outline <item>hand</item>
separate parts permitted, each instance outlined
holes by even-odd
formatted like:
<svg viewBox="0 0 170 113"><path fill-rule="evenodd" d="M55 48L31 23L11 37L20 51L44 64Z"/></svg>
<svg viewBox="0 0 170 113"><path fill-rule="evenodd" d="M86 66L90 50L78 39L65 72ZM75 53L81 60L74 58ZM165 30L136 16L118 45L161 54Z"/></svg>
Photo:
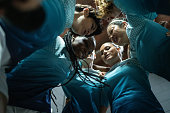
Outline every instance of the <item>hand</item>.
<svg viewBox="0 0 170 113"><path fill-rule="evenodd" d="M170 32L169 30L166 34L167 37L170 37Z"/></svg>
<svg viewBox="0 0 170 113"><path fill-rule="evenodd" d="M6 111L7 100L5 96L0 92L0 113L5 113Z"/></svg>
<svg viewBox="0 0 170 113"><path fill-rule="evenodd" d="M100 77L104 78L104 77L106 73L107 72L100 72L99 75Z"/></svg>

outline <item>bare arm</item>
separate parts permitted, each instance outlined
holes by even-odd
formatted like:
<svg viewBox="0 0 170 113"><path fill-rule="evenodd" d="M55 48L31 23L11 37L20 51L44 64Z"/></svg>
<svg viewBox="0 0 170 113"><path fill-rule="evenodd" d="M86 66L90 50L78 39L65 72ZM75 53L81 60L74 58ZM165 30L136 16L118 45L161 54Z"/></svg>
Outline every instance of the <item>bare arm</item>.
<svg viewBox="0 0 170 113"><path fill-rule="evenodd" d="M105 72L109 71L110 67L101 66L99 65L93 64L93 68L96 70L100 70L101 72Z"/></svg>
<svg viewBox="0 0 170 113"><path fill-rule="evenodd" d="M104 106L100 106L99 113L106 113L107 109L108 108Z"/></svg>
<svg viewBox="0 0 170 113"><path fill-rule="evenodd" d="M10 58L10 56L6 46L5 39L5 35L1 27L0 28L0 113L4 113L6 112L6 108L8 97L8 90L6 81L5 70L4 66L6 65Z"/></svg>
<svg viewBox="0 0 170 113"><path fill-rule="evenodd" d="M6 97L0 92L0 113L6 113L6 109L7 101Z"/></svg>

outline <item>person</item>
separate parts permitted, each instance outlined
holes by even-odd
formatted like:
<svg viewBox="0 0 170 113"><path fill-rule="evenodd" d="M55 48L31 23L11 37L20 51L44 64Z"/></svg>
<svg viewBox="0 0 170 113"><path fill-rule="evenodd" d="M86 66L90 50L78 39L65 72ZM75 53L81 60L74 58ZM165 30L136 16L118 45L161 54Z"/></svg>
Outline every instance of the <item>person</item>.
<svg viewBox="0 0 170 113"><path fill-rule="evenodd" d="M148 78L148 72L147 72L143 69L135 58L125 59L127 60L121 61L121 60L118 54L119 54L119 50L110 42L103 44L100 49L101 55L102 60L107 64L113 67L106 73L104 81L107 84L111 86L109 87L104 88L104 92L106 93L107 97L106 97L110 103L112 113L153 113L151 112L160 113L164 113L164 111L160 104L156 98L151 90L151 89Z"/></svg>
<svg viewBox="0 0 170 113"><path fill-rule="evenodd" d="M106 112L108 105L108 101L105 101L105 99L101 97L103 97L104 93L101 87L104 85L104 84L97 82L91 78L89 80L96 84L95 85L90 83L91 82L84 82L82 75L83 77L84 75L85 74L81 72L79 76L78 73L69 83L64 86L62 86L64 92L67 97L71 99L72 97L76 99L79 104L80 110L81 113L106 113ZM101 71L93 69L93 62L95 58L95 53L94 51L85 59L81 60L82 65L82 69L83 71L88 73L91 75L93 75L100 76L101 72ZM101 79L97 78L95 79L99 79L99 80Z"/></svg>
<svg viewBox="0 0 170 113"><path fill-rule="evenodd" d="M111 7L115 6L119 9L125 14L127 15L131 14L129 15L142 15L147 17L149 15L153 13L154 15L154 13L161 14L170 15L170 7L169 9L170 4L169 0L163 0L165 1L158 0L154 1L156 0L130 0L126 1L122 0L95 0L95 3L99 10L101 16L102 18L105 14L106 15L111 12L112 8L108 8ZM156 16L155 14L153 17Z"/></svg>
<svg viewBox="0 0 170 113"><path fill-rule="evenodd" d="M94 20L90 18L85 18L82 11L81 14L77 13L75 15L75 19L74 18L75 4L75 0L74 1L70 0L64 1L53 0L55 1L48 0L47 0L40 2L42 4L37 5L31 10L26 10L14 5L13 1L7 1L10 3L6 3L2 9L4 10L4 13L1 19L0 25L1 25L6 35L6 41L8 49L10 53L11 59L11 65L15 66L18 62L32 53L36 50L41 48L45 46L52 41L59 35L63 32L65 28L71 28L73 23L73 31L80 35L87 35L82 31L86 30L90 34L96 30L97 30L97 25ZM76 27L81 27L82 22L83 23L87 21L85 20L87 19L87 20L89 24L84 24L83 27L85 29L79 30L81 31L76 32ZM77 20L76 18L79 18L80 16L81 18ZM79 24L77 25L77 21L79 21ZM85 17L88 17L87 13L85 13L87 16ZM73 22L74 19L76 22ZM88 27L90 26L91 28Z"/></svg>
<svg viewBox="0 0 170 113"><path fill-rule="evenodd" d="M50 113L51 111L51 102L50 98L51 88L55 87L59 85L59 83L62 83L62 85L66 84L70 81L69 80L63 83L62 82L68 77L69 73L73 73L76 72L75 67L78 67L75 63L77 57L81 59L81 58L85 58L87 57L89 53L91 53L95 46L94 45L94 38L80 37L75 38L72 43L68 40L72 37L71 36L69 31L65 36L64 41L61 37L57 37L55 41L43 48L38 50L20 62L11 72L7 74L7 82L9 90L9 101L7 109L7 113L12 113L16 110L20 113L20 112L24 113L25 112L45 112Z"/></svg>
<svg viewBox="0 0 170 113"><path fill-rule="evenodd" d="M43 47L44 46L49 42L55 39L57 35L61 33L64 28L66 22L64 21L67 20L62 18L67 18L63 12L65 12L64 7L63 7L65 2L61 1L60 2L56 0L55 2L45 1L41 2L41 0L0 0L0 14L1 18L0 20L0 24L5 33L5 38L0 38L2 39L1 41L5 44L3 48L4 53L6 56L1 59L0 58L1 62L5 61L6 62L0 69L10 65L10 68L12 68L21 60L36 50ZM71 15L72 12L74 15L74 9L75 1L71 1L69 5L67 4L68 8L73 6L72 10L69 10ZM9 71L12 69L8 69L10 70L1 71L1 75L5 75L5 71ZM61 16L55 16L49 12L53 12ZM57 27L53 26L54 22L55 23ZM73 20L73 16L71 17L70 20ZM54 4L59 6L55 7ZM51 26L52 27L47 27L47 26ZM70 22L71 26L72 22ZM10 54L5 54L8 53Z"/></svg>
<svg viewBox="0 0 170 113"><path fill-rule="evenodd" d="M100 24L100 19L96 17L94 8L93 8L89 5L84 5L76 4L74 16L73 26L72 24L71 30L74 31L72 32L78 35L82 35L83 37L83 35L87 36L91 36L99 34L102 32L102 26Z"/></svg>
<svg viewBox="0 0 170 113"><path fill-rule="evenodd" d="M8 90L7 86L5 73L4 70L5 72L5 67L4 67L8 60L9 59L8 56L9 53L7 52L6 51L7 48L5 48L5 40L4 42L5 38L5 35L1 27L0 28L0 111L1 113L5 113L6 111L6 106L8 98ZM4 59L5 58L7 59Z"/></svg>
<svg viewBox="0 0 170 113"><path fill-rule="evenodd" d="M170 70L169 72L170 64L170 59L169 61L170 54L166 51L170 49L170 40L166 34L169 30L163 27L159 24L151 20L140 17L130 15L126 18L128 18L128 26L126 21L120 19L116 20L113 20L108 26L108 34L113 42L119 44L120 41L123 44L127 43L131 43L130 44L131 57L133 57L137 58L139 62L144 68L150 72L154 73L168 80L170 80ZM125 36L120 36L121 31L123 31L124 35Z"/></svg>
<svg viewBox="0 0 170 113"><path fill-rule="evenodd" d="M44 1L38 0L1 0L0 3L0 14L1 18L0 20L0 24L6 35L3 39L3 41L7 44L3 47L5 48L9 48L5 50L8 54L2 59L7 61L9 63L4 65L9 67L6 70L6 72L10 72L18 63L20 61L31 54L35 51L39 49L40 49L53 41L57 36L63 32L66 27L70 28L72 25L74 17L75 0L60 0L62 1L54 0L55 1L47 0L42 0Z"/></svg>
<svg viewBox="0 0 170 113"><path fill-rule="evenodd" d="M0 25L0 78L1 82L0 83L1 83L0 87L1 85L0 90L1 88L0 93L0 112L2 113L6 113L6 106L8 98L8 94L5 73L5 69L7 65L8 63L9 65L10 59L10 55L8 50L6 46L6 36L4 32L1 27ZM0 17L5 13L4 9L6 4L8 4L8 0L0 0ZM25 11L29 6L29 9L33 9L38 6L40 2L37 0L38 1L34 1L28 2L30 3L26 6L24 7L26 8ZM18 1L20 0L16 1L16 2L20 2ZM30 5L33 4L35 5ZM31 6L33 7L30 7Z"/></svg>
<svg viewBox="0 0 170 113"><path fill-rule="evenodd" d="M75 32L81 35L85 35L85 32L81 34L82 30L86 30L90 34L96 30L98 31L98 24L95 24L95 20L94 22L92 18L85 18L89 15L86 13L86 17L84 17L83 12L75 14L77 18L81 17L80 19L74 19L75 4L75 0L73 2L72 0L62 1L54 0L56 1L47 0L40 2L42 0L39 0L35 3L34 2L36 1L31 0L27 0L27 2L16 0L19 2L11 1L7 1L5 0L5 2L0 8L1 11L4 12L0 21L0 25L1 25L6 35L6 42L8 50L10 54L11 59L10 63L11 67L12 68L21 60L28 56L35 51L45 46L49 43L53 41L55 38L63 32L65 28L70 28L73 22L73 31L77 27L78 27L87 20L89 24L83 24L85 25L81 31ZM74 27L74 23L78 23L72 20L79 21L79 24ZM9 69L8 69L7 73L8 72L12 69ZM28 4L29 5L24 5L24 4ZM31 6L33 5L32 4L37 4L35 5ZM90 26L91 28L88 27Z"/></svg>

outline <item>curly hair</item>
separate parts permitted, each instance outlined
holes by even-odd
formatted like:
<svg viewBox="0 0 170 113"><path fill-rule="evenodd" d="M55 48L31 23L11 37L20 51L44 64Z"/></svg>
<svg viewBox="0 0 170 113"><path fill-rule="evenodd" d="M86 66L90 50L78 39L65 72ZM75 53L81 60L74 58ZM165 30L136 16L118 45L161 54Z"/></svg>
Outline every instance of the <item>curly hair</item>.
<svg viewBox="0 0 170 113"><path fill-rule="evenodd" d="M111 1L101 0L95 0L95 2L97 10L96 14L97 18L102 18L106 15L112 13L112 8L113 10L114 5Z"/></svg>

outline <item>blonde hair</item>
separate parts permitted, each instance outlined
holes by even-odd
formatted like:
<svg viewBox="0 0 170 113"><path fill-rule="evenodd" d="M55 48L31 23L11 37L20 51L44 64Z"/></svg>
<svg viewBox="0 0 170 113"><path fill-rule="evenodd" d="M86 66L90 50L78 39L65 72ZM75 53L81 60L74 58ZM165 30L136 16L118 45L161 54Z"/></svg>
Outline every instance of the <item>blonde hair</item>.
<svg viewBox="0 0 170 113"><path fill-rule="evenodd" d="M112 13L113 6L114 6L112 2L111 1L101 0L95 0L96 8L97 9L96 14L97 18L103 18L104 16L109 14Z"/></svg>

